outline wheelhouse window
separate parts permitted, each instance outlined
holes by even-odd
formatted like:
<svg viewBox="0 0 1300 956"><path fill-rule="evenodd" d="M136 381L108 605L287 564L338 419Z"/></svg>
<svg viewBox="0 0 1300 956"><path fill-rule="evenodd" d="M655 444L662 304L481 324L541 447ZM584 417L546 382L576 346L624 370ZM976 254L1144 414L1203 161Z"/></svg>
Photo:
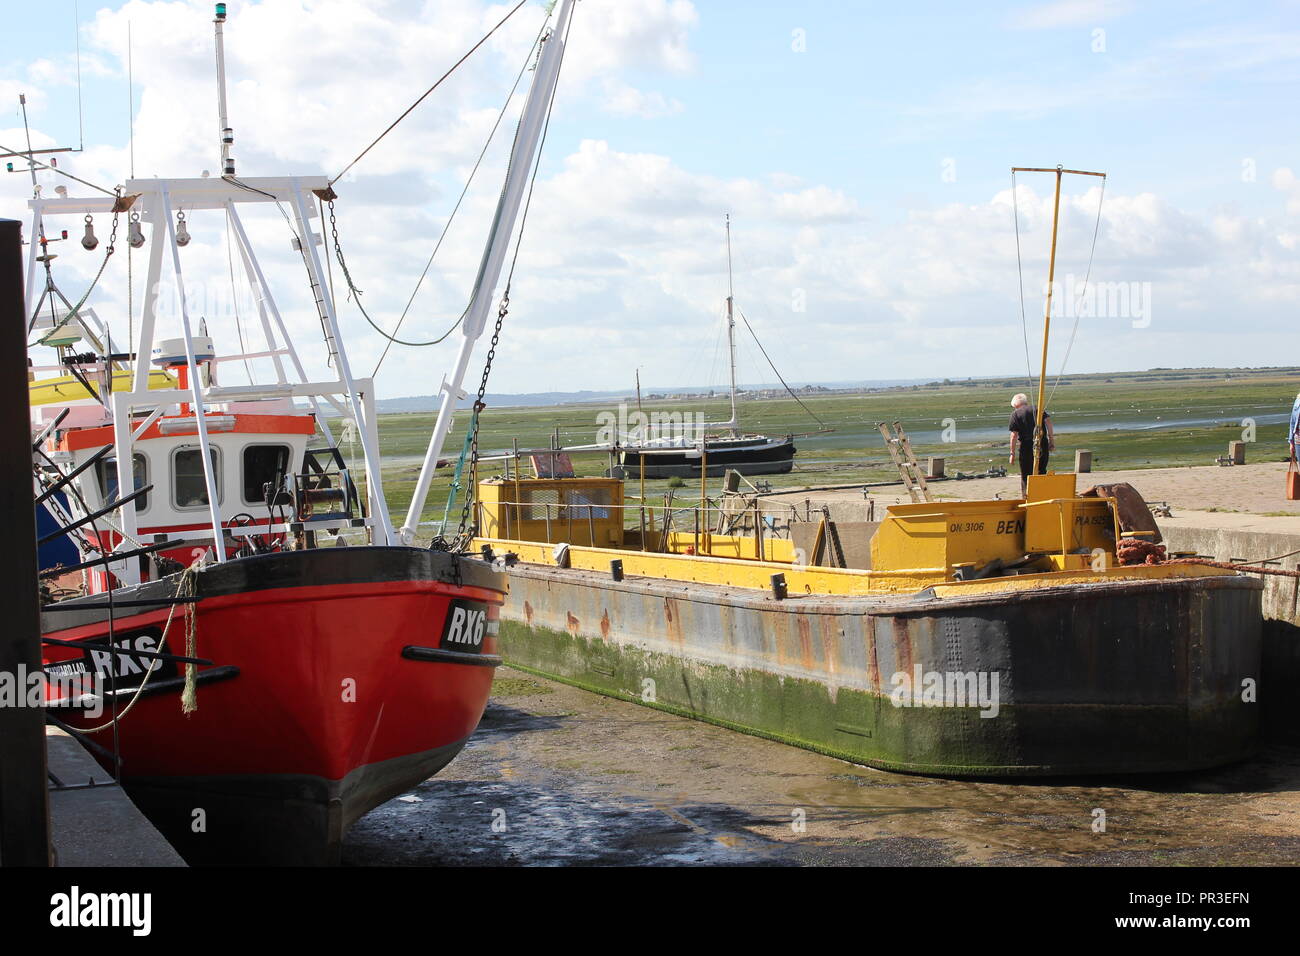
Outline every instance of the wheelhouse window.
<svg viewBox="0 0 1300 956"><path fill-rule="evenodd" d="M290 447L286 445L268 444L247 445L243 450L241 476L243 500L245 504L254 505L263 504L266 499L264 486L268 484L277 484L289 470Z"/></svg>
<svg viewBox="0 0 1300 956"><path fill-rule="evenodd" d="M115 457L107 457L97 462L96 469L101 499L106 506L118 498L118 485L117 462ZM133 455L133 490L138 490L148 483L148 469L145 455L137 453ZM134 500L136 513L146 511L151 493L147 492Z"/></svg>
<svg viewBox="0 0 1300 956"><path fill-rule="evenodd" d="M173 451L172 462L174 502L177 509L188 510L208 507L209 501L207 494L201 448L197 446L183 446ZM212 447L214 475L219 505L223 500L221 454L220 448Z"/></svg>

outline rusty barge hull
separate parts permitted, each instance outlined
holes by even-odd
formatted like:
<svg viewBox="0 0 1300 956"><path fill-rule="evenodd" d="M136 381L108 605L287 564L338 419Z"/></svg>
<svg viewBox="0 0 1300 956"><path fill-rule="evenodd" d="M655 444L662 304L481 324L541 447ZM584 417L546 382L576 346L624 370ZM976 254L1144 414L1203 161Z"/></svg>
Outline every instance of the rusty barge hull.
<svg viewBox="0 0 1300 956"><path fill-rule="evenodd" d="M1249 691L1259 680L1261 584L1244 576L1059 585L1009 594L950 597L799 597L780 601L751 590L641 578L618 581L597 572L522 564L514 566L499 629L502 653L510 665L594 691L883 769L948 776L1041 776L1190 770L1230 763L1252 753L1258 729L1258 707ZM922 687L931 674L959 676L927 700ZM989 692L983 702L978 699L980 674Z"/></svg>

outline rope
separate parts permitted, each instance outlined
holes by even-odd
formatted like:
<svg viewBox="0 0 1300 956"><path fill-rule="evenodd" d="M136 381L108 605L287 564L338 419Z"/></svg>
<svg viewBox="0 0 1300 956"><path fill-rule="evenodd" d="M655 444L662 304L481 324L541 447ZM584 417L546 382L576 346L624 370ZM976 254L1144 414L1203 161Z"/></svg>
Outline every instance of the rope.
<svg viewBox="0 0 1300 956"><path fill-rule="evenodd" d="M1024 345L1028 383L1031 389L1033 385L1032 365L1028 343L1027 322L1023 283L1023 270L1018 222L1018 191L1014 168L1011 173L1013 200L1013 217L1015 233L1021 317L1022 321L1022 337Z"/></svg>
<svg viewBox="0 0 1300 956"><path fill-rule="evenodd" d="M446 222L426 264L391 335L371 323L388 341L371 374L375 378L393 343L416 347L423 347L437 344L446 339L463 321L464 313L444 335L437 339L427 342L405 342L395 338L401 327L440 249L506 113L525 72L542 37L548 19L542 25L527 55L464 186ZM335 244L337 253L337 233L335 233Z"/></svg>
<svg viewBox="0 0 1300 956"><path fill-rule="evenodd" d="M1117 558L1121 566L1174 564L1203 566L1235 571L1295 578L1300 578L1300 569L1294 570L1264 567L1257 564L1249 564L1217 561L1212 559L1195 557L1167 559L1165 545L1136 538L1122 539L1116 549ZM1296 551L1275 559L1263 559L1267 562L1300 553Z"/></svg>
<svg viewBox="0 0 1300 956"><path fill-rule="evenodd" d="M800 406L820 425L825 428L825 422L818 418L794 392L786 382L768 355L742 310L737 307L736 310L740 315L746 326L772 370L777 376L781 383Z"/></svg>
<svg viewBox="0 0 1300 956"><path fill-rule="evenodd" d="M475 52L528 1L520 0L517 4L481 39L450 68L409 107L338 174L329 181L330 187L344 175L405 118L464 62Z"/></svg>
<svg viewBox="0 0 1300 956"><path fill-rule="evenodd" d="M1062 379L1077 333L1081 316L1079 306L1082 301L1088 285L1093 264L1102 211L1106 179L1103 175L1097 214L1085 278L1074 307L1075 319L1071 334L1056 381L1052 388L1044 405L1049 405Z"/></svg>
<svg viewBox="0 0 1300 956"><path fill-rule="evenodd" d="M181 696L182 713L187 716L198 710L197 697L197 666L193 663L186 663L183 689ZM186 627L186 645L185 656L192 658L197 656L195 603L189 600L185 605ZM177 593L178 597L196 597L195 570L203 558L198 558L182 574Z"/></svg>
<svg viewBox="0 0 1300 956"><path fill-rule="evenodd" d="M1300 570L1292 570L1268 568L1257 566L1214 561L1209 559L1193 558L1180 558L1171 560L1167 563L1176 564L1193 564L1238 571L1295 578L1300 578Z"/></svg>
<svg viewBox="0 0 1300 956"><path fill-rule="evenodd" d="M237 333L242 353L247 354L248 350L246 344L237 302L238 294L235 283L233 264L233 257L230 234L231 230L230 218L228 213L225 233L229 275L233 309ZM255 384L247 358L242 361L250 385Z"/></svg>
<svg viewBox="0 0 1300 956"><path fill-rule="evenodd" d="M461 489L461 484L465 462L470 450L470 446L472 435L472 431L467 431L461 453L459 457L449 489L448 497L440 527L440 535L445 529L451 509Z"/></svg>
<svg viewBox="0 0 1300 956"><path fill-rule="evenodd" d="M110 236L105 255L96 274L85 292L75 306L72 306L65 316L54 324L50 330L34 344L38 345L45 344L47 340L74 318L78 316L81 308L86 302L106 269L109 260L114 253L119 217L119 213L113 213ZM47 245L45 265L47 284L47 294L54 288ZM33 317L29 327L29 333L35 324L36 316ZM51 308L55 305L51 295Z"/></svg>
<svg viewBox="0 0 1300 956"><path fill-rule="evenodd" d="M173 601L169 609L167 620L158 643L159 648L164 646L178 604L174 599L194 593L192 583L187 585L187 581L192 581L198 563L197 559L193 564L182 572ZM147 669L143 679L128 705L108 722L96 727L78 729L81 734L92 734L110 728L125 718L140 698L156 667L152 666ZM186 686L182 696L182 708L184 713L191 713L197 706L196 702L187 711L184 694L189 693L193 702L193 689L190 684L191 676L194 665L187 663ZM188 619L193 619L193 603L187 603L185 613ZM186 656L195 656L189 641L188 632ZM187 625L187 632L192 629Z"/></svg>
<svg viewBox="0 0 1300 956"><path fill-rule="evenodd" d="M510 292L534 192L535 184L548 135L555 97L559 86L559 72L563 65L562 58L557 68L556 80L549 101L516 237L515 247L496 321L473 410L470 447L471 480L468 492L464 495L461 515L456 537L451 545L453 550L464 551L476 532L476 525L469 520L477 495L477 477L479 424L481 411L485 408L484 398L504 319L509 310ZM564 39L565 49L572 26L570 18ZM511 164L513 168L513 149Z"/></svg>
<svg viewBox="0 0 1300 956"><path fill-rule="evenodd" d="M347 264L339 241L335 205L332 199L328 204L332 241L336 258L339 264L349 291L349 299L354 302L369 325L389 342L412 347L425 347L439 344L451 335L461 324L465 316L465 312L438 338L423 342L413 342L399 339L383 330L370 316L361 302L362 291L356 287ZM405 319L405 309L401 319Z"/></svg>

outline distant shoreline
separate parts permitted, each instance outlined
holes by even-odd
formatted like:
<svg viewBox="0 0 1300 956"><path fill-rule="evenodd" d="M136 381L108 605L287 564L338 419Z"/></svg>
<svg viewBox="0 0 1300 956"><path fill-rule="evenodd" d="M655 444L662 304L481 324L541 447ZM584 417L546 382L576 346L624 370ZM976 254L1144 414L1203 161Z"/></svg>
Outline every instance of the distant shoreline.
<svg viewBox="0 0 1300 956"><path fill-rule="evenodd" d="M1021 390L1031 390L1027 377L1003 375L957 379L894 379L823 383L792 383L793 392L801 396L868 394L950 388L993 387ZM1111 382L1128 385L1161 382L1190 382L1237 378L1300 376L1300 366L1225 368L1208 367L1188 368L1169 368L1072 374L1059 380L1061 385L1089 382ZM532 408L636 401L635 390L601 391L510 393L490 393L484 398L493 408ZM715 400L727 396L726 388L679 388L642 388L642 402L647 403L668 403ZM438 395L377 399L377 409L382 414L425 414L436 411L439 406ZM783 397L787 394L778 384L740 385L742 400L764 400ZM471 401L465 400L459 407L468 408ZM1049 376L1049 386L1056 382L1055 376Z"/></svg>

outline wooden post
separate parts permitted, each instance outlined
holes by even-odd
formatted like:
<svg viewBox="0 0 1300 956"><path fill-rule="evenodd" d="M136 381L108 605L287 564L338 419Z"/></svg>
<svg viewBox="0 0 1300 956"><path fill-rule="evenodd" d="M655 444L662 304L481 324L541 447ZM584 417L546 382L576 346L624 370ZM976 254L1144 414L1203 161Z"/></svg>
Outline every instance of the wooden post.
<svg viewBox="0 0 1300 956"><path fill-rule="evenodd" d="M1092 451L1084 449L1077 449L1075 457L1075 472L1080 474L1085 473L1090 473L1092 469Z"/></svg>
<svg viewBox="0 0 1300 956"><path fill-rule="evenodd" d="M20 224L12 220L0 220L0 513L6 518L0 526L0 580L5 581L8 598L5 625L0 631L0 671L14 683L25 704L26 677L41 670L40 619L37 586L36 528L32 494L30 413L28 401L22 255ZM0 708L0 864L7 866L50 866L51 858L44 708L26 706L4 706Z"/></svg>
<svg viewBox="0 0 1300 956"><path fill-rule="evenodd" d="M1246 442L1238 440L1229 442L1229 456L1234 465L1243 465L1246 463L1245 452Z"/></svg>

